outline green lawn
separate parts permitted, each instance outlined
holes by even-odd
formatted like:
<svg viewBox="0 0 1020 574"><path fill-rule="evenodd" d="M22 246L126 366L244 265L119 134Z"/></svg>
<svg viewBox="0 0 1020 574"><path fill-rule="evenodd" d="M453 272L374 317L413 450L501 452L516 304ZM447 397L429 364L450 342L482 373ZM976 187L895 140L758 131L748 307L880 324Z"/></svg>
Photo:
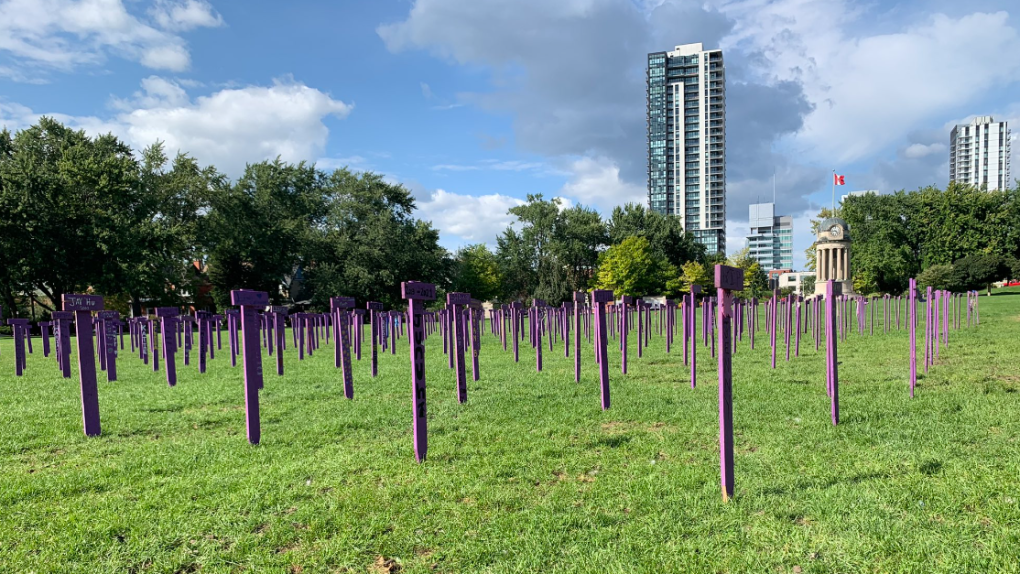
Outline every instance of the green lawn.
<svg viewBox="0 0 1020 574"><path fill-rule="evenodd" d="M585 345L583 380L577 385L561 347L544 353L545 371L536 374L532 348L524 345L519 365L487 335L481 352L482 381L469 384L468 402L460 406L438 335L428 343L430 449L427 463L415 464L411 442L410 368L405 338L396 355L380 355L380 377L371 380L367 358L355 364L355 399L345 400L330 346L301 362L289 349L282 379L267 359L261 446L252 447L245 439L241 367L230 368L228 352L219 353L204 376L178 362L179 384L175 389L125 351L118 363L120 381L99 383L103 436L83 437L77 375L65 381L37 343L24 378L15 378L11 340L0 343L0 572L1020 572L1020 293L1001 292L982 299L982 326L953 332L939 364L919 380L916 399L908 398L906 332L851 337L840 346L842 423L831 425L822 354L805 341L802 356L771 371L764 335L752 353L744 341L734 358L736 499L724 504L720 495L716 363L699 347L699 385L692 391L677 348L668 356L658 337L642 360L632 347L629 376L619 375L619 354L610 343L612 409L602 412L591 349Z"/></svg>

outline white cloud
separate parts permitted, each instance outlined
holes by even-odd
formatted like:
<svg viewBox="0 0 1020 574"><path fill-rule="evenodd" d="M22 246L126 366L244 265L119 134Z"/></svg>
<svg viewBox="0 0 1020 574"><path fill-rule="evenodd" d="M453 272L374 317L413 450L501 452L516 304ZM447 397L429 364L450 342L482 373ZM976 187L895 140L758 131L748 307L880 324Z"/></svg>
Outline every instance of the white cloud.
<svg viewBox="0 0 1020 574"><path fill-rule="evenodd" d="M158 25L166 30L185 31L200 27L217 27L223 25L222 17L215 11L209 3L203 0L187 0L181 1L157 0L150 13Z"/></svg>
<svg viewBox="0 0 1020 574"><path fill-rule="evenodd" d="M180 36L166 30L183 31L199 26L221 25L223 20L203 1L159 2L155 14L156 20L167 22L164 31L153 27L134 16L126 8L122 0L0 0L0 53L9 53L14 63L6 75L13 78L39 76L38 69L72 70L75 66L100 64L110 53L136 62L150 68L182 71L190 66L190 55L185 42Z"/></svg>
<svg viewBox="0 0 1020 574"><path fill-rule="evenodd" d="M904 152L904 156L908 158L915 159L921 158L933 154L944 154L947 150L947 145L940 143L934 143L927 145L919 143L914 143L905 148Z"/></svg>
<svg viewBox="0 0 1020 574"><path fill-rule="evenodd" d="M250 86L222 90L192 99L176 82L151 76L143 81L142 89L129 100L114 100L113 106L120 111L110 118L79 117L50 113L55 118L93 134L113 132L138 150L158 141L163 141L169 153L186 152L232 176L240 175L246 163L279 157L286 161L313 160L320 157L330 134L324 120L331 116L344 119L354 107L318 90L292 81L277 81L271 86ZM0 106L0 120L8 114L23 127L38 117L24 106Z"/></svg>
<svg viewBox="0 0 1020 574"><path fill-rule="evenodd" d="M353 171L363 171L367 169L368 163L364 157L357 155L333 158L327 157L317 159L315 163L318 169L329 171L343 168L347 168Z"/></svg>
<svg viewBox="0 0 1020 574"><path fill-rule="evenodd" d="M424 98L429 99L433 98L433 93L429 85L424 82L420 82L421 91Z"/></svg>
<svg viewBox="0 0 1020 574"><path fill-rule="evenodd" d="M507 212L512 207L523 205L524 201L513 197L497 194L474 196L451 193L438 188L426 199L419 198L417 216L425 220L430 220L440 232L444 246L452 249L468 243L484 243L493 245L497 236L503 232L516 218Z"/></svg>
<svg viewBox="0 0 1020 574"><path fill-rule="evenodd" d="M630 202L647 203L647 191L645 186L623 181L620 176L620 168L610 159L602 157L598 158L583 157L570 164L571 178L560 191L561 196L572 198L583 204L596 206L605 212L618 205Z"/></svg>

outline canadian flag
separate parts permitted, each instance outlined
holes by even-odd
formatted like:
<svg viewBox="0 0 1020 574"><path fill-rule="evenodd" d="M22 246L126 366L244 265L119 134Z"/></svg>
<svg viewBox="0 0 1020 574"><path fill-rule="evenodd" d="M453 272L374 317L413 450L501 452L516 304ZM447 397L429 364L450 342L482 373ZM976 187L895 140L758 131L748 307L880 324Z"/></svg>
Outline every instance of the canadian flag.
<svg viewBox="0 0 1020 574"><path fill-rule="evenodd" d="M834 179L834 185L845 185L845 179L844 181L845 176L841 175L838 175L834 173L833 175Z"/></svg>

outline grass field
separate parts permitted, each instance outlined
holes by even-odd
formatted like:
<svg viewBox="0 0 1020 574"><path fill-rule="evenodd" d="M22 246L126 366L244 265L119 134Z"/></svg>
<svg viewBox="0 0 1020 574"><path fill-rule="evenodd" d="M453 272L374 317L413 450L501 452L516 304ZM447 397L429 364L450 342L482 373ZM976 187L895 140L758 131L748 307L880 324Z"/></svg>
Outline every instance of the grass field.
<svg viewBox="0 0 1020 574"><path fill-rule="evenodd" d="M262 445L245 442L242 373L223 351L204 375L178 362L179 384L174 388L125 351L118 362L119 382L99 381L103 436L83 437L77 375L65 381L37 343L24 378L15 378L11 340L0 343L0 572L1020 572L1020 292L982 297L982 325L953 332L937 366L919 380L916 399L908 398L906 332L849 337L840 347L842 423L831 425L822 354L805 342L801 357L770 370L767 341L761 336L753 353L743 342L733 360L737 498L726 504L720 498L716 363L699 347L699 385L692 391L677 348L668 356L658 337L640 360L633 340L628 376L619 375L619 355L610 344L612 409L602 412L591 348L585 345L582 383L573 383L572 360L545 349L543 373L535 373L533 350L524 345L519 365L488 335L483 340L480 382L469 382L468 402L460 406L438 335L428 345L430 447L427 463L415 464L411 443L410 368L405 338L395 355L380 355L380 377L371 379L367 359L355 363L355 399L345 400L330 346L301 362L288 350L285 377L277 377L268 359L262 402Z"/></svg>

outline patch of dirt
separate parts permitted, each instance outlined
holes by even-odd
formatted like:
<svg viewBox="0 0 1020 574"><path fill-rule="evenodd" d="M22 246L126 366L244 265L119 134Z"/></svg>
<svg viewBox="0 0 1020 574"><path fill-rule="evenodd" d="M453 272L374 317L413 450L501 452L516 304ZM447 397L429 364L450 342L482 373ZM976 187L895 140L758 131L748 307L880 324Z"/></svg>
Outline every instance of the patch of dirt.
<svg viewBox="0 0 1020 574"><path fill-rule="evenodd" d="M373 574L393 574L401 571L403 566L394 559L389 559L382 556L378 556L373 564L369 566L368 571Z"/></svg>

